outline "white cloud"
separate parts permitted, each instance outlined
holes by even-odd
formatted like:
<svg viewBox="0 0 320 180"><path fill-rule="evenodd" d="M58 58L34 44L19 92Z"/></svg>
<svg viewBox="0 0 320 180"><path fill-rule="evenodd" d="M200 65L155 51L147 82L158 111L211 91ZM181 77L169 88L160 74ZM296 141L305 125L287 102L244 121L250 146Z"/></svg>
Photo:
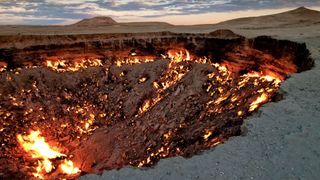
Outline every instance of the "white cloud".
<svg viewBox="0 0 320 180"><path fill-rule="evenodd" d="M108 16L115 17L119 19L124 18L137 17L154 16L158 16L174 14L182 14L182 11L174 10L163 10L143 9L131 11L118 11L105 8L101 7L97 4L93 3L86 3L76 6L65 7L67 8L65 9L72 9L74 13L90 15L91 16Z"/></svg>
<svg viewBox="0 0 320 180"><path fill-rule="evenodd" d="M75 22L75 20L74 19L62 18L54 18L46 16L42 16L24 15L3 14L1 14L0 17L0 24L4 24L8 25L13 24L26 24L26 21L41 21L45 20L49 22L50 21L61 21L63 25L64 24L69 24Z"/></svg>
<svg viewBox="0 0 320 180"><path fill-rule="evenodd" d="M62 5L73 5L80 4L88 2L96 2L99 0L69 0L65 1L53 0L45 0L45 2L49 4Z"/></svg>
<svg viewBox="0 0 320 180"><path fill-rule="evenodd" d="M175 1L177 0L106 0L103 2L111 2L113 6L121 6L126 5L130 3L137 3L142 4L148 6L153 6L158 5L156 6L163 5L167 5L173 3L177 2Z"/></svg>
<svg viewBox="0 0 320 180"><path fill-rule="evenodd" d="M20 6L15 7L11 7L5 6L0 5L0 13L23 13L32 12L36 11L33 9L29 9L29 10L24 7L18 7Z"/></svg>

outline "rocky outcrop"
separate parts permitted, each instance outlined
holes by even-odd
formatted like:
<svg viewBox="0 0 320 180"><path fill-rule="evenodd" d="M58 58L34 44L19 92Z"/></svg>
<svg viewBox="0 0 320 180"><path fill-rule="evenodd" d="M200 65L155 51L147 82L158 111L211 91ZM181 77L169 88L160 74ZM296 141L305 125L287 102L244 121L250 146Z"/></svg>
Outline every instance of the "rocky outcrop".
<svg viewBox="0 0 320 180"><path fill-rule="evenodd" d="M40 64L48 58L53 57L60 57L72 60L75 55L86 57L86 56L97 57L104 59L109 59L113 57L127 57L133 50L140 56L147 56L160 57L165 52L170 49L175 48L187 49L190 53L200 57L206 56L216 62L236 62L239 66L239 62L246 62L250 64L258 59L268 61L283 59L283 61L292 61L297 65L298 71L309 69L314 65L313 60L309 58L309 52L304 44L283 40L278 40L263 36L252 39L247 39L228 30L220 30L207 34L192 34L165 32L151 33L102 34L86 35L59 35L51 36L47 35L41 36L26 35L22 36L10 36L2 37L0 41L0 59L8 64L9 68L19 67L27 65L36 65Z"/></svg>

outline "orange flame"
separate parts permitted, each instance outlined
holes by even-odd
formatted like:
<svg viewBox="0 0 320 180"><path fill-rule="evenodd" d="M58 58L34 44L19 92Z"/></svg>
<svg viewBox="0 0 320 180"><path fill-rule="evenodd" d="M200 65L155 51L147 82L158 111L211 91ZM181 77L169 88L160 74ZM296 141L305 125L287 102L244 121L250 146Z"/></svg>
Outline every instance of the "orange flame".
<svg viewBox="0 0 320 180"><path fill-rule="evenodd" d="M255 100L255 101L250 104L249 112L250 110L250 112L255 110L260 104L268 100L268 95L264 93L259 97Z"/></svg>
<svg viewBox="0 0 320 180"><path fill-rule="evenodd" d="M48 143L46 143L44 137L40 136L40 132L39 130L37 131L31 131L29 135L23 136L21 134L17 135L17 137L18 141L25 151L31 154L32 158L42 159L38 161L38 166L34 169L37 171L33 173L34 176L38 178L43 179L45 174L48 173L52 172L55 168L51 160L49 159L54 159L58 157L66 157L66 155L54 150L50 147ZM65 160L64 164L61 165L61 168L65 174L74 174L79 172L81 171L77 168L73 167L73 163L69 160Z"/></svg>
<svg viewBox="0 0 320 180"><path fill-rule="evenodd" d="M74 166L72 161L68 160L64 160L64 163L60 165L61 170L65 173L68 174L76 174L80 172L81 172L79 168L75 167Z"/></svg>
<svg viewBox="0 0 320 180"><path fill-rule="evenodd" d="M47 60L45 63L45 65L49 68L58 72L62 72L71 71L73 72L78 71L82 68L86 68L90 67L101 66L103 65L101 60L97 59L85 59L80 62L74 62L63 60Z"/></svg>
<svg viewBox="0 0 320 180"><path fill-rule="evenodd" d="M44 138L40 136L40 131L31 131L31 132L29 135L25 136L23 136L19 134L17 137L19 142L22 146L25 151L30 152L32 153L32 157L35 158L41 158L52 159L58 157L65 156L67 156L51 149L47 143L46 143Z"/></svg>

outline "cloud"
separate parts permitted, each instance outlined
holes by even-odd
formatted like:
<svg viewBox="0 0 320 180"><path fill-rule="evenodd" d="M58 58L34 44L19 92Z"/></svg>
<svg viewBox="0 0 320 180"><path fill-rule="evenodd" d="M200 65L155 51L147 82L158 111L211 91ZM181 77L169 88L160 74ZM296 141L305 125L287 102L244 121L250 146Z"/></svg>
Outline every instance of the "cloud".
<svg viewBox="0 0 320 180"><path fill-rule="evenodd" d="M99 0L69 0L65 1L53 0L46 0L44 1L48 4L63 5L71 5L80 4L88 2L96 2Z"/></svg>
<svg viewBox="0 0 320 180"><path fill-rule="evenodd" d="M182 14L182 12L177 10L168 10L164 9L160 10L150 9L143 9L132 11L122 11L114 10L102 7L97 4L93 3L85 3L87 4L82 4L77 6L67 7L65 8L68 9L72 9L74 13L83 14L88 14L91 16L108 16L120 18L137 17L162 16L164 15L173 15Z"/></svg>
<svg viewBox="0 0 320 180"><path fill-rule="evenodd" d="M254 10L276 9L283 8L295 8L299 6L320 6L320 0L68 0L64 1L54 0L0 0L0 24L6 22L10 22L10 24L19 23L42 24L63 23L96 16L110 16L114 18L118 21L131 21L162 20L170 21L170 17L175 17L175 19L188 17L196 17L205 18L202 15L213 13L231 13L243 11ZM27 21L21 21L21 19L27 19Z"/></svg>
<svg viewBox="0 0 320 180"><path fill-rule="evenodd" d="M22 25L31 23L37 25L43 25L45 21L46 23L50 22L60 24L67 24L74 23L74 21L73 19L61 18L54 18L46 16L35 16L29 15L25 16L9 14L1 14L0 24L12 25L17 24L22 24Z"/></svg>
<svg viewBox="0 0 320 180"><path fill-rule="evenodd" d="M14 7L10 8L2 6L0 6L0 13L23 13L28 12L32 12L35 10L28 10L22 7Z"/></svg>
<svg viewBox="0 0 320 180"><path fill-rule="evenodd" d="M109 2L113 5L111 6L122 6L127 5L131 3L135 3L140 4L147 6L158 6L171 4L177 1L173 0L150 0L152 1L148 0L108 0L103 2Z"/></svg>

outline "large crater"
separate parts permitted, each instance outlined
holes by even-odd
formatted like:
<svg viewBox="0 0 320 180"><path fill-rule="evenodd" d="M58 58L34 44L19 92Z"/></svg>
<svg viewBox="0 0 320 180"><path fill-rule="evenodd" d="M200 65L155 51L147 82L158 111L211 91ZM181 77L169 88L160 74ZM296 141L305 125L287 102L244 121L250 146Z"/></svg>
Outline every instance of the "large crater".
<svg viewBox="0 0 320 180"><path fill-rule="evenodd" d="M263 104L278 98L277 91L281 83L291 74L310 69L314 63L310 57L306 45L285 40L278 40L264 36L248 39L227 30L220 30L207 34L179 34L168 32L155 33L76 35L45 35L1 36L0 41L0 130L2 134L0 138L1 150L0 167L1 177L8 178L36 177L43 178L75 178L84 173L99 173L106 169L120 168L128 165L137 166L151 166L162 158L177 156L189 157L193 155L222 143L230 137L240 135L243 119L255 112ZM38 139L50 149L57 153L52 156L37 152L35 145ZM63 170L62 163L67 163L70 171ZM51 162L51 169L47 169L44 164Z"/></svg>

